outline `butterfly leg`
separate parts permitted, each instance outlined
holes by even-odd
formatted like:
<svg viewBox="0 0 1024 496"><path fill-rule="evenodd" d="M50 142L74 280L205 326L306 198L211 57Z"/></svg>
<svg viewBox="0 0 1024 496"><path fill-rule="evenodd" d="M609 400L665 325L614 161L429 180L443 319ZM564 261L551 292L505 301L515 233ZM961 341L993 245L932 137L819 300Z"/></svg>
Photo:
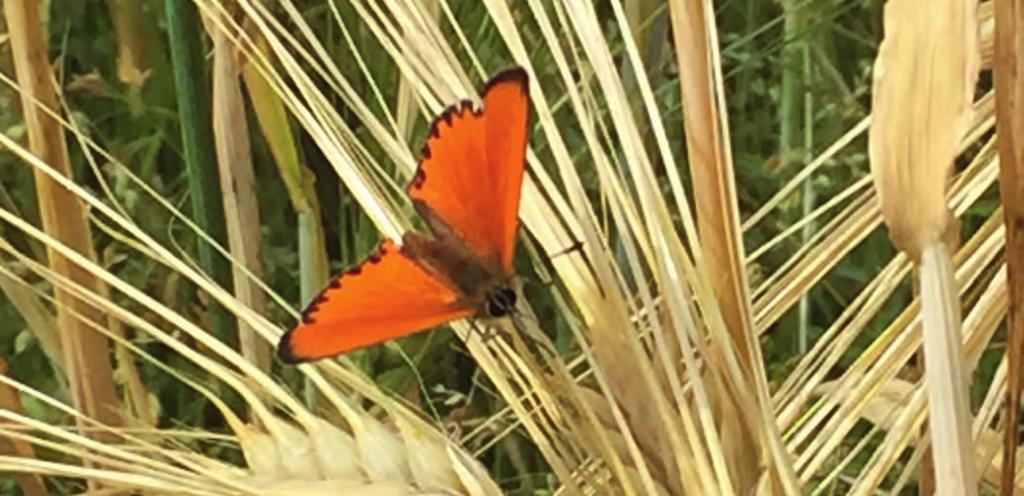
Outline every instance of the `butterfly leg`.
<svg viewBox="0 0 1024 496"><path fill-rule="evenodd" d="M493 339L504 333L495 326L490 326L480 322L474 318L470 319L471 333L480 337L481 341L485 344L489 343Z"/></svg>

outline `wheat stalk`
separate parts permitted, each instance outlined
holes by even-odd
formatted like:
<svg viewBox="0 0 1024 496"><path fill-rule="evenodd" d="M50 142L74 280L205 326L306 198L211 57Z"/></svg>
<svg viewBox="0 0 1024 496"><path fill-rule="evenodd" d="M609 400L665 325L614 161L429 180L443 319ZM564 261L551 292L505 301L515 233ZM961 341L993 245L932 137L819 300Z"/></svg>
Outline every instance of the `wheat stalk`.
<svg viewBox="0 0 1024 496"><path fill-rule="evenodd" d="M998 142L1000 166L1000 190L1007 234L1006 251L1009 296L1007 357L1008 361L1008 394L1004 419L1007 424L1004 434L1001 495L1014 495L1016 473L1015 466L1018 437L1015 420L1020 417L1021 390L1024 385L1024 307L1024 205L1024 121L1021 116L1024 94L1024 78L1019 77L1018 72L1024 63L1024 4L1016 0L998 2L994 7L995 24L994 63L993 69L996 89Z"/></svg>
<svg viewBox="0 0 1024 496"><path fill-rule="evenodd" d="M930 412L929 419L937 489L940 494L978 494L976 464L970 428L972 418L967 396L967 369L964 364L959 301L957 296L952 261L944 239L951 226L945 198L946 186L959 140L967 128L978 67L976 5L968 1L920 2L912 0L892 0L885 6L885 35L874 69L873 117L869 140L872 173L878 192L881 210L895 245L920 264L926 383Z"/></svg>
<svg viewBox="0 0 1024 496"><path fill-rule="evenodd" d="M10 38L30 146L33 153L65 175L71 175L71 166L63 129L59 121L47 113L60 110L52 72L49 63L44 24L40 15L40 4L31 1L9 0L4 2L4 13L10 28ZM88 413L113 425L120 423L116 413L119 405L109 358L109 343L105 338L86 329L63 311L58 311L57 320L64 365L74 403ZM95 258L92 245L91 232L82 203L72 194L41 173L35 179L40 212L45 229L87 257ZM99 288L99 283L89 274L80 270L56 253L48 253L53 269L75 278L83 284ZM58 291L56 295L65 308L71 307L83 312L94 311L83 306L68 294Z"/></svg>

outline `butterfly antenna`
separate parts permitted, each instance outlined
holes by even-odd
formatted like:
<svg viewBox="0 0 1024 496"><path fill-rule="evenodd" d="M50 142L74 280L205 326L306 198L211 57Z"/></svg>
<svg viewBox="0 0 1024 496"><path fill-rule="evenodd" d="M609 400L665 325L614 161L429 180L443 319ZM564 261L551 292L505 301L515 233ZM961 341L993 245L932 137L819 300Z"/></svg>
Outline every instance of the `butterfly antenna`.
<svg viewBox="0 0 1024 496"><path fill-rule="evenodd" d="M579 252L585 265L586 265L591 274L592 274L596 277L596 271L590 258L583 252L584 242L580 240L577 240L571 245L569 247L549 255L548 258L549 263L556 258L562 256L571 254L575 252ZM603 299L605 296L604 290L598 283L598 289ZM549 279L546 283L542 281L545 287L549 286L553 284L553 279Z"/></svg>
<svg viewBox="0 0 1024 496"><path fill-rule="evenodd" d="M573 244L566 248L545 256L549 265L552 260L558 257L571 254L578 251L582 252L582 249L584 245L583 241L576 241ZM554 279L550 277L542 277L547 275L546 270L541 278L537 278L527 275L521 278L532 283L539 282L542 287L548 287L554 285Z"/></svg>
<svg viewBox="0 0 1024 496"><path fill-rule="evenodd" d="M542 277L536 278L528 275L521 278L528 283L540 283L541 287L547 288L553 286L555 282L554 278L549 275L549 271L554 269L550 262L558 257L578 252L582 255L583 262L584 262L591 274L597 274L589 257L583 252L584 241L576 241L568 247L546 256L547 262L545 270L539 270L537 274ZM604 289L599 285L597 286L603 299L605 296Z"/></svg>
<svg viewBox="0 0 1024 496"><path fill-rule="evenodd" d="M584 241L578 240L572 244L568 247L564 249L549 255L547 259L552 260L558 257L571 254L578 251L581 252L584 245Z"/></svg>

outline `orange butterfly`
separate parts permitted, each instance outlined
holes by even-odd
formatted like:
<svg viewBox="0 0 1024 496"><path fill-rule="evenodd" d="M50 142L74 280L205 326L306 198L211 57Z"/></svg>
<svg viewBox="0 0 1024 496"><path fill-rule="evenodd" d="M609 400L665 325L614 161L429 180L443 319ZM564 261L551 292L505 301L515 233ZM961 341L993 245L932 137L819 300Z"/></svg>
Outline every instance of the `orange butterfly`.
<svg viewBox="0 0 1024 496"><path fill-rule="evenodd" d="M518 297L512 283L521 187L525 166L529 113L528 75L518 67L497 74L485 85L482 108L476 111L468 100L447 109L433 121L416 174L406 190L417 212L424 218L433 235L410 232L403 235L401 248L388 239L382 242L378 252L338 277L302 312L302 322L282 336L277 353L284 362L295 363L329 357L428 329L461 318L475 316L502 317L512 312Z"/></svg>

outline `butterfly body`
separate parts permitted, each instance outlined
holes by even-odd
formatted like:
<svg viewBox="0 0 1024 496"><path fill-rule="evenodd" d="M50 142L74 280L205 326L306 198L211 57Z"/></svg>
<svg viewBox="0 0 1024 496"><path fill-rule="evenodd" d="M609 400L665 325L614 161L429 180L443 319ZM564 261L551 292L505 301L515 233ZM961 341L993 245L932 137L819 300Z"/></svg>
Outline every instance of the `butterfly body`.
<svg viewBox="0 0 1024 496"><path fill-rule="evenodd" d="M488 304L496 297L496 293L512 288L512 275L488 263L482 264L466 248L464 242L457 239L454 233L434 230L435 237L428 236L415 232L406 233L403 237L403 250L408 256L436 278L446 281L450 286L458 289L462 305L476 310L475 315L497 317L503 315L494 315L487 311Z"/></svg>
<svg viewBox="0 0 1024 496"><path fill-rule="evenodd" d="M433 121L416 173L406 192L431 233L408 232L402 236L402 247L386 239L376 253L335 279L302 313L302 322L282 336L277 353L284 362L293 363L328 357L418 332L464 317L501 317L514 312L518 297L514 285L513 264L518 226L518 209L525 162L528 116L528 79L524 69L514 68L495 75L483 90L483 107L476 110L468 100L448 108Z"/></svg>

